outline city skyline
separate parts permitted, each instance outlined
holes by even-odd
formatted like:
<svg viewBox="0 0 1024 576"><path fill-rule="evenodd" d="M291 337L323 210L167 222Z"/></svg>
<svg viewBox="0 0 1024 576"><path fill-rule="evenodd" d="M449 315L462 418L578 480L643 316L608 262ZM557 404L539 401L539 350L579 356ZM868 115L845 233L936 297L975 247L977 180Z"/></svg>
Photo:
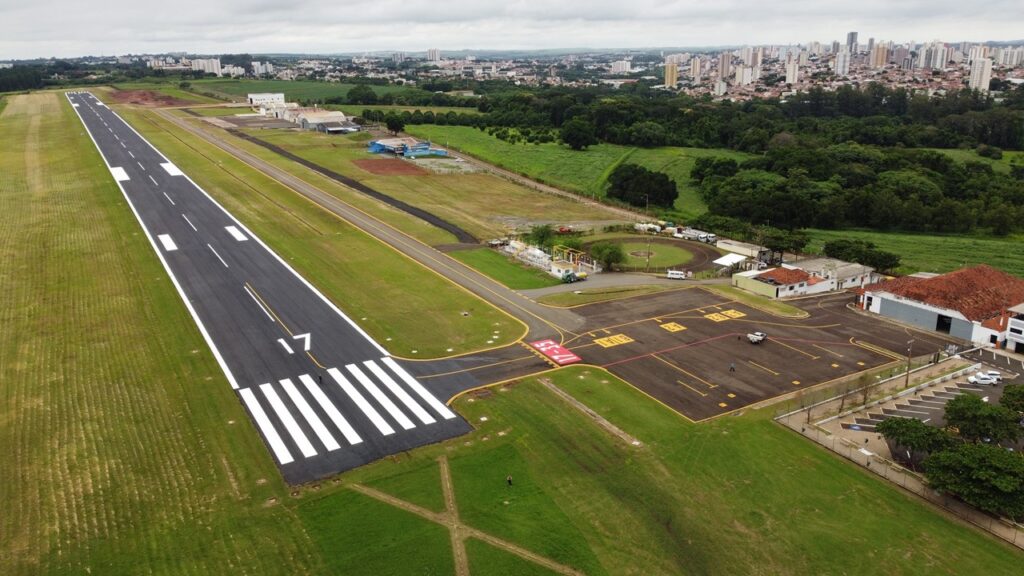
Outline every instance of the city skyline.
<svg viewBox="0 0 1024 576"><path fill-rule="evenodd" d="M502 6L485 6L463 1L448 3L441 12L436 4L414 0L399 2L384 0L371 4L327 3L320 0L302 0L286 5L230 0L213 5L186 0L171 7L152 0L112 1L102 10L65 0L0 6L0 60L164 52L217 53L344 53L386 51L425 52L429 47L447 51L477 50L634 49L666 47L714 47L752 45L793 45L813 41L846 43L848 33L855 30L863 47L868 40L974 42L1022 40L1019 23L1024 20L1024 4L999 0L978 6L942 1L893 4L870 0L855 5L806 5L782 2L767 6L750 6L729 0L709 6L687 1L666 3L643 0L625 5L609 1L550 3L528 2Z"/></svg>

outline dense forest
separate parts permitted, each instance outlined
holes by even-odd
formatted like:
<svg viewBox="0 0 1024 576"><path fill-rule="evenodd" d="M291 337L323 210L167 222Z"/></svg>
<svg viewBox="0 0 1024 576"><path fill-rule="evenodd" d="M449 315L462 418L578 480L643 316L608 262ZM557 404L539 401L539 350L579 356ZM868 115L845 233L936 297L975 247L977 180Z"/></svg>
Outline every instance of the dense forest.
<svg viewBox="0 0 1024 576"><path fill-rule="evenodd" d="M968 232L980 226L1000 236L1019 229L1024 213L1024 167L1015 167L1011 174L996 173L990 165L979 161L958 163L941 152L894 147L883 148L852 143L834 144L822 147L815 138L792 136L784 133L774 136L765 154L739 164L729 159L702 158L697 161L691 175L700 185L700 191L711 213L790 229L809 227L840 229L851 227L937 232Z"/></svg>
<svg viewBox="0 0 1024 576"><path fill-rule="evenodd" d="M855 142L866 145L951 148L984 144L1014 150L1024 149L1024 85L1006 93L1002 104L977 91L965 90L934 96L915 95L902 88L890 89L874 82L862 88L846 85L833 92L817 88L782 99L766 99L743 102L715 102L640 87L630 91L610 92L605 89L541 89L531 92L498 93L482 97L477 108L486 114L476 120L480 125L555 130L571 119L580 119L592 125L597 139L606 142L648 147L665 145L703 147L722 147L756 153L765 151L774 135L784 133L813 136L827 143Z"/></svg>

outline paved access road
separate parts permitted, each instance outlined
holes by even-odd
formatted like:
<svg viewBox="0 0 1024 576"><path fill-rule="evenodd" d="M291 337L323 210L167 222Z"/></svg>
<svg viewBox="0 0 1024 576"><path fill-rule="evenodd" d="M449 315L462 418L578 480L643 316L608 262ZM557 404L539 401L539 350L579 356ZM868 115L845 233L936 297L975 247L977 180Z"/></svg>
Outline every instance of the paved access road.
<svg viewBox="0 0 1024 576"><path fill-rule="evenodd" d="M68 96L211 350L277 462L284 478L291 483L302 483L343 471L397 452L463 434L471 427L444 404L430 387L444 384L444 378L422 383L299 274L109 108L88 92L71 92Z"/></svg>

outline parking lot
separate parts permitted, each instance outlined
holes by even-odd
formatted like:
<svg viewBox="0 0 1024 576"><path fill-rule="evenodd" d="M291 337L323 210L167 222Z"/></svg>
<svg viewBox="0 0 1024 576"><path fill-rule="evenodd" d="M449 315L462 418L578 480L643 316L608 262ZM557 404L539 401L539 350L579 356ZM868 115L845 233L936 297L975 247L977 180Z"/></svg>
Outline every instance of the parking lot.
<svg viewBox="0 0 1024 576"><path fill-rule="evenodd" d="M806 319L782 318L699 288L695 288L618 301L594 304L574 309L587 318L583 333L567 341L566 346L589 363L599 365L692 420L699 421L718 416L761 401L891 363L904 361L908 339L914 339L914 355L941 350L949 341L936 335L925 334L859 314L846 308L853 296L845 294L806 300L796 303L810 314ZM768 338L760 344L751 344L745 334L756 331L768 333Z"/></svg>

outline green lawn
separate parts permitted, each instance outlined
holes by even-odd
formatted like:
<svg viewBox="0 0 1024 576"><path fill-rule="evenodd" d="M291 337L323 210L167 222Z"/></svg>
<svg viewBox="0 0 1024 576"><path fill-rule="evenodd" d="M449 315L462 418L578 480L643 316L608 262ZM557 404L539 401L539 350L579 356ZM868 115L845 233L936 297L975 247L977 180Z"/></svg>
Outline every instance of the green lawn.
<svg viewBox="0 0 1024 576"><path fill-rule="evenodd" d="M250 108L230 107L212 107L208 108L192 108L191 111L202 116L214 117L217 116L231 116L241 114L249 114L253 112Z"/></svg>
<svg viewBox="0 0 1024 576"><path fill-rule="evenodd" d="M488 247L469 250L460 250L448 253L450 256L514 290L541 288L561 284L560 280L541 270L520 264Z"/></svg>
<svg viewBox="0 0 1024 576"><path fill-rule="evenodd" d="M400 356L426 358L464 352L486 347L494 329L502 330L501 342L513 341L522 331L522 325L509 316L349 224L207 142L181 134L179 130L150 111L125 109L118 111L163 152L320 289L389 351Z"/></svg>
<svg viewBox="0 0 1024 576"><path fill-rule="evenodd" d="M594 289L581 289L579 295L573 291L546 295L535 299L539 303L555 307L573 307L592 303L625 298L676 289L672 286L660 285L642 285L636 286L617 287Z"/></svg>
<svg viewBox="0 0 1024 576"><path fill-rule="evenodd" d="M924 271L941 273L976 264L988 264L1019 276L1024 276L1024 250L1020 249L1022 237L1017 235L1004 238L917 234L858 230L839 231L810 229L811 241L806 250L810 253L819 253L825 241L836 239L861 239L873 242L881 249L897 253L902 257L902 264L897 271L902 274Z"/></svg>
<svg viewBox="0 0 1024 576"><path fill-rule="evenodd" d="M494 547L484 542L471 538L466 541L466 547L471 573L477 576L553 576L557 573L505 551Z"/></svg>
<svg viewBox="0 0 1024 576"><path fill-rule="evenodd" d="M646 149L607 144L594 145L579 153L559 144L510 144L474 128L458 126L410 125L405 128L410 134L431 140L436 144L463 151L483 160L544 183L585 195L600 197L604 195L608 174L621 162L636 163L651 169L666 172L676 183L680 192L674 210L686 219L705 213L706 207L688 176L697 157L722 156L743 160L750 155L728 150L670 147Z"/></svg>
<svg viewBox="0 0 1024 576"><path fill-rule="evenodd" d="M283 92L287 101L294 101L312 99L324 99L332 97L344 97L355 84L305 80L288 81L282 80L267 80L217 79L192 81L192 89L200 92L207 91L222 94L243 100L248 93L273 92ZM423 92L420 89L395 85L369 85L377 95L389 93L414 92Z"/></svg>
<svg viewBox="0 0 1024 576"><path fill-rule="evenodd" d="M280 146L297 155L364 183L379 191L426 210L459 226L480 239L488 239L507 235L513 228L525 232L532 223L549 223L572 225L618 220L620 216L608 212L604 209L551 194L541 193L488 173L444 174L430 172L415 176L375 175L354 164L354 160L373 159L377 157L366 152L366 133L347 136L329 136L315 133L280 130L254 130L249 133L256 137ZM418 160L420 165L434 160Z"/></svg>
<svg viewBox="0 0 1024 576"><path fill-rule="evenodd" d="M626 255L625 265L634 267L647 266L654 268L665 268L688 263L693 257L693 253L680 247L657 243L650 243L639 241L619 242ZM651 254L649 260L646 255L648 250Z"/></svg>

